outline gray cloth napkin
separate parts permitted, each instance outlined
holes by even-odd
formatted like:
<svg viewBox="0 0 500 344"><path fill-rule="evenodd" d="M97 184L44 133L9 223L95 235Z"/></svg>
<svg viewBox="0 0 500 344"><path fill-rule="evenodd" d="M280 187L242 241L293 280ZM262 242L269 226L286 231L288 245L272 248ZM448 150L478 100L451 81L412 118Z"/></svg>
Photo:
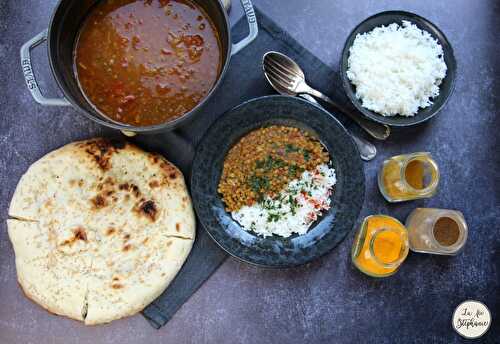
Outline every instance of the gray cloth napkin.
<svg viewBox="0 0 500 344"><path fill-rule="evenodd" d="M189 185L190 169L196 146L200 141L205 131L222 113L247 100L257 97L275 93L265 80L262 71L261 62L263 54L270 50L280 51L295 59L304 69L309 83L332 97L345 106L348 102L336 73L304 48L266 16L256 9L259 26L259 36L251 45L232 58L227 74L220 88L208 102L203 111L190 123L172 133L147 136L140 136L133 140L146 149L161 153L182 170ZM182 269L164 293L141 312L153 327L158 329L169 321L174 314L218 267L227 258L227 254L216 245L198 222L196 239L192 250ZM234 39L237 41L246 35L248 29L246 19L242 18L233 28ZM340 121L349 126L344 117L337 116Z"/></svg>

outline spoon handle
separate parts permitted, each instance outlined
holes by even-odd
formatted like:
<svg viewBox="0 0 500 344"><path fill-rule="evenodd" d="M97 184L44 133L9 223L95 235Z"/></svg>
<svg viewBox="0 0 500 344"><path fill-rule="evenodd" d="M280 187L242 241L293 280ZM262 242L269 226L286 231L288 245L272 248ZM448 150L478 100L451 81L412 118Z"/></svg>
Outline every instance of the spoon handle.
<svg viewBox="0 0 500 344"><path fill-rule="evenodd" d="M355 133L349 132L352 138L357 147L360 154L362 160L366 161L370 161L376 156L377 152L376 147L371 143L359 136ZM302 94L299 96L321 107L321 106L313 97L308 94Z"/></svg>
<svg viewBox="0 0 500 344"><path fill-rule="evenodd" d="M380 140L384 140L388 138L390 134L390 128L386 125L380 124L366 119L362 117L347 110L342 109L337 103L322 93L308 86L307 93L324 101L332 105L336 111L340 112L346 115L354 121L369 134L376 139Z"/></svg>

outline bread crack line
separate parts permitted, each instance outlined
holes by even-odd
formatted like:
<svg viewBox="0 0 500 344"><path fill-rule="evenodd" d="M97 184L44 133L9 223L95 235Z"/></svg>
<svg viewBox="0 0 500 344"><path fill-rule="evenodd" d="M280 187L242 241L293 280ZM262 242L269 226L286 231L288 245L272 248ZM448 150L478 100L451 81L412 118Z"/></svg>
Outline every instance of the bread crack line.
<svg viewBox="0 0 500 344"><path fill-rule="evenodd" d="M101 324L137 313L161 294L174 278L189 254L195 237L195 219L189 194L182 175L178 169L161 156L145 152L127 142L123 147L107 145L105 140L94 139L70 144L48 154L33 164L23 176L17 187L10 204L7 225L15 256L18 281L28 297L52 313L82 321L87 325Z"/></svg>
<svg viewBox="0 0 500 344"><path fill-rule="evenodd" d="M189 237L177 235L167 234L162 235L166 238L172 238L184 240L192 241L196 240L192 237Z"/></svg>
<svg viewBox="0 0 500 344"><path fill-rule="evenodd" d="M25 218L14 216L9 215L8 218L8 219L15 220L23 222L34 223L40 223L40 221L38 220L36 220Z"/></svg>
<svg viewBox="0 0 500 344"><path fill-rule="evenodd" d="M85 320L87 316L88 312L89 304L88 306L88 301L89 287L87 286L85 293L84 299L84 303L82 307L82 318Z"/></svg>

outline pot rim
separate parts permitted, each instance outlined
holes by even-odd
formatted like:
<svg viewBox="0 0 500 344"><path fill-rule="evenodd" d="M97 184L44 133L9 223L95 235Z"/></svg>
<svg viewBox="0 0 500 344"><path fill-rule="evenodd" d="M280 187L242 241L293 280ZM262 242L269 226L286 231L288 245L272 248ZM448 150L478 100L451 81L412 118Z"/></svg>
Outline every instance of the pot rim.
<svg viewBox="0 0 500 344"><path fill-rule="evenodd" d="M227 33L227 39L226 58L217 80L211 89L203 99L192 109L176 119L159 124L147 126L134 126L126 124L120 124L116 122L104 120L92 114L81 107L73 98L70 92L68 92L63 82L63 78L56 69L54 57L51 48L53 39L53 24L63 2L69 0L59 0L52 14L49 22L47 40L47 50L50 68L58 86L65 98L69 101L73 108L77 109L80 114L93 121L104 126L123 131L131 131L137 133L141 133L165 131L173 130L193 117L204 105L212 96L219 87L227 71L231 59L232 41L231 27L228 15L221 2L217 0L217 8L222 12Z"/></svg>

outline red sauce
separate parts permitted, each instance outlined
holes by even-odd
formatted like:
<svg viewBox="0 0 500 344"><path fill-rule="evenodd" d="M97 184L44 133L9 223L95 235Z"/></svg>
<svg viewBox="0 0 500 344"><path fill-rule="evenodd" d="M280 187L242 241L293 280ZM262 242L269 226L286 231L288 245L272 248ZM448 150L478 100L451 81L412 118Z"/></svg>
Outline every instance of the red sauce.
<svg viewBox="0 0 500 344"><path fill-rule="evenodd" d="M105 0L98 3L89 14L82 27L75 48L75 64L76 74L81 88L87 98L100 113L115 121L136 126L154 125L170 121L181 116L192 109L203 100L215 83L219 75L221 67L221 52L218 34L208 16L197 4L189 0Z"/></svg>

